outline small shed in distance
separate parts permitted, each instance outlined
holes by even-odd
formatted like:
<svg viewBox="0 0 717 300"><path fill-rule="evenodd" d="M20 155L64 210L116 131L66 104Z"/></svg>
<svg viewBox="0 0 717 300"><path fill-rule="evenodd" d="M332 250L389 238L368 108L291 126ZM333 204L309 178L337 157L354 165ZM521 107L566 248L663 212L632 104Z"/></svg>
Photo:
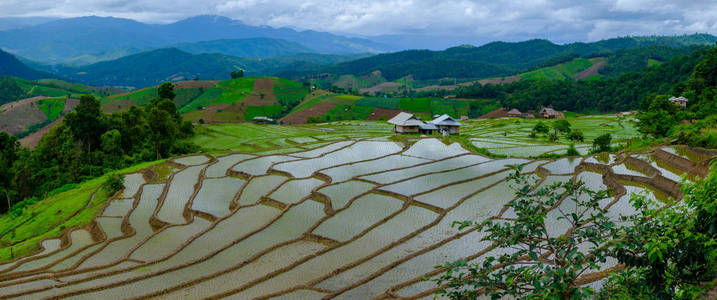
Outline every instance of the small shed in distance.
<svg viewBox="0 0 717 300"><path fill-rule="evenodd" d="M513 117L518 118L522 117L522 113L518 110L514 108L507 112L508 116L509 117Z"/></svg>
<svg viewBox="0 0 717 300"><path fill-rule="evenodd" d="M673 97L669 98L669 101L676 105L683 107L686 107L688 102L688 99L684 97L680 96L682 97Z"/></svg>

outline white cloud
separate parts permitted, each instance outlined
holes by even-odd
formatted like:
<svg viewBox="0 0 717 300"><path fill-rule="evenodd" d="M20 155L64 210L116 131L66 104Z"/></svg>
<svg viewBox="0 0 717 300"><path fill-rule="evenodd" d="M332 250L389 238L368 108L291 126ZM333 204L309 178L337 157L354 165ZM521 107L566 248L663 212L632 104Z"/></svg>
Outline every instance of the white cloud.
<svg viewBox="0 0 717 300"><path fill-rule="evenodd" d="M597 0L590 1L570 0L387 0L169 0L4 0L0 2L0 16L48 16L71 17L90 15L124 17L152 23L165 23L200 14L216 14L240 20L251 25L285 26L297 28L365 35L413 33L423 33L433 35L463 35L483 40L499 39L510 40L530 38L548 38L556 41L595 40L622 35L653 34L673 34L702 32L717 33L717 2L710 0Z"/></svg>

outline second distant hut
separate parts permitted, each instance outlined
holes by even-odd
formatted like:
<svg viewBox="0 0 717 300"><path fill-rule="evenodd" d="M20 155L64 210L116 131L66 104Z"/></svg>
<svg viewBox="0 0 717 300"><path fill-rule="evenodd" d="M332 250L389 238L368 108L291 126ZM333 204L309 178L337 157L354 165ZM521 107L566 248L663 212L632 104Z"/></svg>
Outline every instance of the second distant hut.
<svg viewBox="0 0 717 300"><path fill-rule="evenodd" d="M458 134L461 123L458 122L453 118L446 114L440 116L429 122L429 123L433 124L437 126L440 133L445 134Z"/></svg>
<svg viewBox="0 0 717 300"><path fill-rule="evenodd" d="M514 108L507 112L508 116L509 117L518 118L522 117L522 113L519 110Z"/></svg>

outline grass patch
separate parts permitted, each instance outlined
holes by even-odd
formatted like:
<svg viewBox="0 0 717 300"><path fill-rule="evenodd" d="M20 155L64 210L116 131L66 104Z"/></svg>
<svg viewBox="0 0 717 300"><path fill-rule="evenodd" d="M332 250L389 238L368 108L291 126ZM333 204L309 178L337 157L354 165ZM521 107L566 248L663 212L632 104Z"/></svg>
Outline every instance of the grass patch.
<svg viewBox="0 0 717 300"><path fill-rule="evenodd" d="M130 100L135 102L138 106L148 103L150 99L158 97L158 88L147 88L124 94L115 95L107 97L108 100Z"/></svg>
<svg viewBox="0 0 717 300"><path fill-rule="evenodd" d="M466 101L446 99L431 99L430 103L431 107L431 115L438 115L447 114L455 118L459 118L461 116L468 116L468 102Z"/></svg>
<svg viewBox="0 0 717 300"><path fill-rule="evenodd" d="M587 69L594 64L591 60L583 58L577 58L571 61L553 66L547 67L521 74L520 73L521 79L531 79L554 80L573 79L573 77L582 71Z"/></svg>
<svg viewBox="0 0 717 300"><path fill-rule="evenodd" d="M211 87L204 91L204 93L190 102L184 106L180 108L180 113L186 113L198 110L201 108L205 108L211 106L215 99L217 99L223 92L222 88L215 87Z"/></svg>
<svg viewBox="0 0 717 300"><path fill-rule="evenodd" d="M324 102L330 103L341 104L348 104L346 105L354 104L355 101L362 97L357 96L345 95L331 94L329 95L324 95L311 98L304 101L294 108L290 113L295 113L314 106Z"/></svg>
<svg viewBox="0 0 717 300"><path fill-rule="evenodd" d="M393 109L398 109L400 104L401 100L400 98L394 98L372 97L363 97L365 98L358 99L355 103L355 105L380 108Z"/></svg>
<svg viewBox="0 0 717 300"><path fill-rule="evenodd" d="M364 120L372 113L375 108L355 105L338 104L330 110L323 116L327 118L327 121L348 120Z"/></svg>
<svg viewBox="0 0 717 300"><path fill-rule="evenodd" d="M270 106L247 106L245 112L245 120L253 120L254 117L261 116L265 116L273 118L282 112L282 105L272 105Z"/></svg>
<svg viewBox="0 0 717 300"><path fill-rule="evenodd" d="M662 64L662 62L651 58L649 58L647 62L647 66L650 67L657 66Z"/></svg>
<svg viewBox="0 0 717 300"><path fill-rule="evenodd" d="M61 114L64 109L65 103L65 98L50 98L37 101L38 107L42 112L44 112L50 122L56 120Z"/></svg>
<svg viewBox="0 0 717 300"><path fill-rule="evenodd" d="M405 98L400 101L399 105L399 109L408 111L413 112L431 112L431 98Z"/></svg>

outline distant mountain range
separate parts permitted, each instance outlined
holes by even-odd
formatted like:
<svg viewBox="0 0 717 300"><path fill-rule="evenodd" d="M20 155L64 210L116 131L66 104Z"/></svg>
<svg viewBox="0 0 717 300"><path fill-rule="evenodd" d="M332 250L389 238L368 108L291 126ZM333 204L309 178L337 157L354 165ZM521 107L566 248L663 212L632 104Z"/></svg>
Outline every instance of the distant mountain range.
<svg viewBox="0 0 717 300"><path fill-rule="evenodd" d="M226 49L227 41L198 44L193 46L182 44L216 40L262 38L284 40L284 46L296 49L298 44L302 52L310 52L334 54L375 53L391 50L388 46L365 39L348 37L315 31L298 31L293 29L246 25L239 21L219 16L199 16L164 25L147 24L128 19L92 16L57 20L35 25L0 32L0 47L11 53L45 64L86 64L115 58L144 51L176 45L180 48L186 47L190 51L206 49ZM242 54L258 53L258 50L250 51Z"/></svg>
<svg viewBox="0 0 717 300"><path fill-rule="evenodd" d="M212 16L200 16L165 25L147 24L127 19L95 17L86 17L56 20L0 32L0 46L16 56L3 53L0 73L29 78L51 77L50 72L64 79L94 85L141 87L157 84L165 80L207 79L225 79L232 70L244 69L247 75L274 75L294 78L311 77L322 74L345 75L367 75L379 70L382 77L391 81L410 75L417 80L435 80L443 78L476 79L513 75L569 61L577 57L611 56L605 69L615 75L629 71L639 71L650 58L660 61L692 51L690 47L704 47L714 45L717 37L707 34L671 36L622 37L589 43L556 44L546 40L537 39L520 42L493 42L480 46L464 45L439 51L423 50L411 50L388 52L392 47L380 42L313 31L298 31L294 29L250 26L224 17ZM395 41L400 44L408 41L396 36ZM644 49L639 51L624 52L629 49Z"/></svg>
<svg viewBox="0 0 717 300"><path fill-rule="evenodd" d="M342 55L316 54L296 54L266 58L244 58L217 53L210 53L194 54L172 47L143 52L116 59L78 67L67 67L57 66L52 70L62 78L72 81L98 86L119 86L139 88L158 84L165 81L190 80L197 78L204 80L228 79L231 71L245 70L245 76L258 75L272 75L288 71L307 71L319 69L327 65L364 57L366 54Z"/></svg>

